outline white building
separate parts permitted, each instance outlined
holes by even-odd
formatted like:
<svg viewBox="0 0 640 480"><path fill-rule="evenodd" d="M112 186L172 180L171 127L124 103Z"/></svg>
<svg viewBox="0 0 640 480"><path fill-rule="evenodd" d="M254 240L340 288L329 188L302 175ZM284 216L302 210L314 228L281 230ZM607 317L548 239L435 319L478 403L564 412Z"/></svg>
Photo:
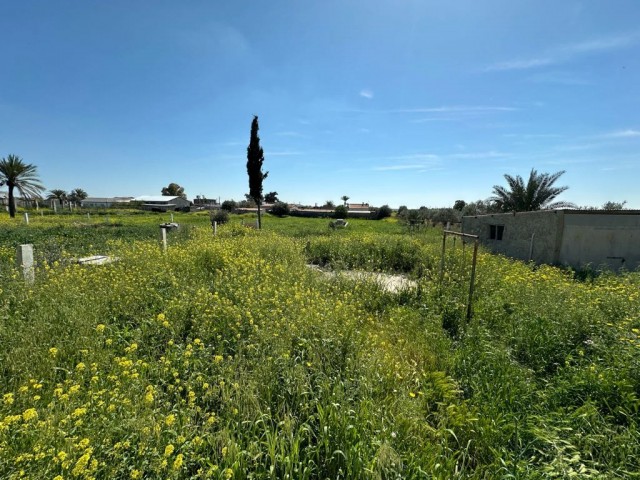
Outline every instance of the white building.
<svg viewBox="0 0 640 480"><path fill-rule="evenodd" d="M167 211L179 211L190 207L190 201L179 196L141 196L133 199L133 201L142 203L142 208L145 210L166 212Z"/></svg>

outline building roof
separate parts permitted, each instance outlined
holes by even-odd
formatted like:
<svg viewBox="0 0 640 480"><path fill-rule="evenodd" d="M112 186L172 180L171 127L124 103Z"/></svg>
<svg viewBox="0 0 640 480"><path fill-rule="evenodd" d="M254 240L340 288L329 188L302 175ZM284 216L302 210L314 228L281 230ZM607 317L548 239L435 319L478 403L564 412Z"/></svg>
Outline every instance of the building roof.
<svg viewBox="0 0 640 480"><path fill-rule="evenodd" d="M130 201L133 197L88 197L81 201L83 202L94 203L109 203L122 202L126 202Z"/></svg>
<svg viewBox="0 0 640 480"><path fill-rule="evenodd" d="M168 203L177 199L182 199L182 197L178 196L170 196L154 195L149 196L140 196L133 199L134 201L149 202L164 202Z"/></svg>
<svg viewBox="0 0 640 480"><path fill-rule="evenodd" d="M500 212L472 215L468 215L464 217L484 217L504 215L519 216L524 215L546 213L551 214L560 212L571 215L640 215L640 210L613 210L591 209L543 209L541 210L513 212Z"/></svg>

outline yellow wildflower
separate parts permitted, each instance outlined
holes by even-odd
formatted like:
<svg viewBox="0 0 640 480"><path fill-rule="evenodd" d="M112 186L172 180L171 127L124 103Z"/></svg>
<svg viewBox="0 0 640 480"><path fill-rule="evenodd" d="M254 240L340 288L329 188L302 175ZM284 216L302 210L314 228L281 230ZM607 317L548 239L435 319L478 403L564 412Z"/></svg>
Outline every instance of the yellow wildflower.
<svg viewBox="0 0 640 480"><path fill-rule="evenodd" d="M178 470L182 467L183 463L183 454L178 454L175 459L172 466L173 470Z"/></svg>
<svg viewBox="0 0 640 480"><path fill-rule="evenodd" d="M23 421L27 422L38 417L38 414L35 408L32 408L25 410L22 415Z"/></svg>

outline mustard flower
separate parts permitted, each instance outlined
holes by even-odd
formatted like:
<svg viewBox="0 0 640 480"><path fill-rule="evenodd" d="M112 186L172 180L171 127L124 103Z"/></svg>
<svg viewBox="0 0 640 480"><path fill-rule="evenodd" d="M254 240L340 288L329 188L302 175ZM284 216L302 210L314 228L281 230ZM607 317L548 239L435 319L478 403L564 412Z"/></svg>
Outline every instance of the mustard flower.
<svg viewBox="0 0 640 480"><path fill-rule="evenodd" d="M167 457L169 456L174 452L175 448L173 444L169 444L165 447L164 456Z"/></svg>

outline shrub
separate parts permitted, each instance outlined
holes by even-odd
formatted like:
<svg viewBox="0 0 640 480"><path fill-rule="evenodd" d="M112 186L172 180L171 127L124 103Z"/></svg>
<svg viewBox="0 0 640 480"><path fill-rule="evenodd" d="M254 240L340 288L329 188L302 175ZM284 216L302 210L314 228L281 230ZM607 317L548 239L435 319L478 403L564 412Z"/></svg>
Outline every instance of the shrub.
<svg viewBox="0 0 640 480"><path fill-rule="evenodd" d="M226 211L229 212L233 212L237 207L237 203L233 200L225 200L221 205L221 209Z"/></svg>
<svg viewBox="0 0 640 480"><path fill-rule="evenodd" d="M275 215L281 217L285 216L290 214L290 209L288 204L284 202L276 202L273 206L269 211L272 215Z"/></svg>
<svg viewBox="0 0 640 480"><path fill-rule="evenodd" d="M372 210L370 219L371 218L372 218L376 220L380 220L391 216L392 214L392 210L388 205L384 205L379 208L375 209Z"/></svg>
<svg viewBox="0 0 640 480"><path fill-rule="evenodd" d="M216 211L211 213L210 217L212 225L215 221L216 223L221 225L227 223L229 220L229 214L228 210L220 209Z"/></svg>
<svg viewBox="0 0 640 480"><path fill-rule="evenodd" d="M335 209L334 213L334 217L337 219L346 219L348 215L348 210L346 206L342 205L338 205Z"/></svg>

